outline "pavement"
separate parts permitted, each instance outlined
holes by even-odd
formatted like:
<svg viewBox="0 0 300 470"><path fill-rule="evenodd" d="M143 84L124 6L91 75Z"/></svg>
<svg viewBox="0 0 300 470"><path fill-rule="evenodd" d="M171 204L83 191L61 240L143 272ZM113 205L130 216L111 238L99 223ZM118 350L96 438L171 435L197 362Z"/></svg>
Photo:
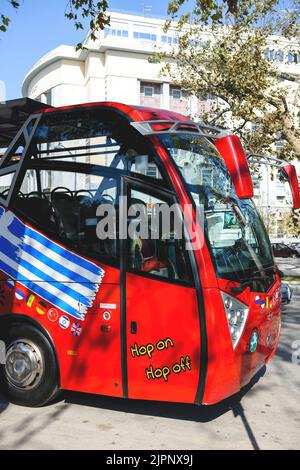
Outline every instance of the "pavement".
<svg viewBox="0 0 300 470"><path fill-rule="evenodd" d="M275 258L275 262L278 266L284 273L287 276L300 276L300 258Z"/></svg>
<svg viewBox="0 0 300 470"><path fill-rule="evenodd" d="M300 449L300 292L296 290L291 304L283 309L283 326L280 344L275 357L253 382L250 386L235 396L215 406L201 407L187 405L116 399L75 393L68 393L59 401L49 406L38 409L22 408L10 404L0 395L0 449L80 449L137 450L142 449L166 451L172 449L180 450L207 449ZM298 341L298 346L293 342Z"/></svg>

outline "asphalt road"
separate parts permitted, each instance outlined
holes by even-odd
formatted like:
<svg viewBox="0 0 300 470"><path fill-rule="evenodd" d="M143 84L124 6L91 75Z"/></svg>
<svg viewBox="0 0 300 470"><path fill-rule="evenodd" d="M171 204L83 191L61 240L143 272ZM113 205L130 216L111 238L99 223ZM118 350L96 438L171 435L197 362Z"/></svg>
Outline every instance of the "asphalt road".
<svg viewBox="0 0 300 470"><path fill-rule="evenodd" d="M294 293L293 301L284 311L281 341L275 358L248 389L216 406L204 407L123 400L79 394L69 393L59 402L41 409L29 409L11 405L0 395L0 449L92 449L119 450L158 449L163 451L171 449L300 449L300 365L292 362L292 343L298 339L300 349L300 289Z"/></svg>
<svg viewBox="0 0 300 470"><path fill-rule="evenodd" d="M279 268L283 271L286 276L300 276L300 258L275 258L275 261Z"/></svg>

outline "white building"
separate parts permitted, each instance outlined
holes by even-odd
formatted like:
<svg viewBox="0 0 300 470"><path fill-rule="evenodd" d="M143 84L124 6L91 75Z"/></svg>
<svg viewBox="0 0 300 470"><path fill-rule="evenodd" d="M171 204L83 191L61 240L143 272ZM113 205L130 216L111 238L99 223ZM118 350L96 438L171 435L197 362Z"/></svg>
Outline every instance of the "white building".
<svg viewBox="0 0 300 470"><path fill-rule="evenodd" d="M165 78L159 76L161 64L149 63L148 58L153 55L154 47L177 43L175 33L163 33L164 19L148 18L131 14L117 13L111 13L111 25L101 32L98 40L94 41L87 39L85 43L86 50L78 52L71 46L61 46L48 53L37 62L28 73L23 82L22 91L23 95L46 102L55 106L60 106L85 102L106 101L118 101L130 104L160 107L172 109L185 114L193 114L206 112L216 103L215 99L200 101L194 98L189 97Z"/></svg>
<svg viewBox="0 0 300 470"><path fill-rule="evenodd" d="M23 95L56 106L61 106L85 102L108 101L118 101L130 104L160 107L173 110L183 114L200 115L208 111L218 103L213 97L207 97L203 101L189 96L165 77L160 76L161 64L149 62L148 58L153 54L154 48L177 44L175 31L166 33L162 30L166 19L158 19L132 14L111 12L111 25L101 32L97 41L91 41L88 37L85 43L85 50L76 52L75 47L63 45L53 50L40 59L30 70L23 81L22 91ZM263 170L263 179L254 181L256 202L265 209L270 207L277 212L278 217L287 210L290 199L288 184L281 183L277 177L267 184L267 173ZM274 61L283 72L296 77L300 77L300 57L290 50L288 41L270 38L269 46L265 53L267 58ZM286 81L287 92L292 91L294 83Z"/></svg>

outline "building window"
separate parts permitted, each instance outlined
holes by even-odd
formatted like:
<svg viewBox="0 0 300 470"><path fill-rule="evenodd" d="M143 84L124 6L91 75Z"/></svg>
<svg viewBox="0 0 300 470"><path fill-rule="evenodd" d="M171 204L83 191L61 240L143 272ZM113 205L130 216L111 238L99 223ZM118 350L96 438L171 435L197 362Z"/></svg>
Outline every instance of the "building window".
<svg viewBox="0 0 300 470"><path fill-rule="evenodd" d="M274 50L266 49L264 52L265 59L267 60L274 61L275 59L275 52Z"/></svg>
<svg viewBox="0 0 300 470"><path fill-rule="evenodd" d="M278 150L282 150L284 147L284 141L282 140L278 140L277 142L276 140L275 146L276 144L276 149Z"/></svg>
<svg viewBox="0 0 300 470"><path fill-rule="evenodd" d="M171 45L174 44L178 44L178 42L177 38L171 36L163 35L161 37L161 42L166 43Z"/></svg>
<svg viewBox="0 0 300 470"><path fill-rule="evenodd" d="M182 93L180 89L173 89L172 91L172 95L173 99L178 101L181 100L182 96Z"/></svg>
<svg viewBox="0 0 300 470"><path fill-rule="evenodd" d="M147 33L143 32L139 32L135 31L134 34L134 39L148 40L149 41L156 42L157 40L157 35L155 34Z"/></svg>
<svg viewBox="0 0 300 470"><path fill-rule="evenodd" d="M144 96L147 97L153 97L154 93L154 87L149 86L145 86L144 89Z"/></svg>
<svg viewBox="0 0 300 470"><path fill-rule="evenodd" d="M253 185L254 189L259 190L260 188L260 183L259 176L257 175L253 175L252 177Z"/></svg>
<svg viewBox="0 0 300 470"><path fill-rule="evenodd" d="M298 64L296 63L300 63L300 55L294 52L291 52L291 50L288 54L288 62L289 64L293 63Z"/></svg>
<svg viewBox="0 0 300 470"><path fill-rule="evenodd" d="M51 105L52 103L52 90L50 90L45 93L45 97L46 101L45 101L47 105Z"/></svg>
<svg viewBox="0 0 300 470"><path fill-rule="evenodd" d="M276 185L277 189L284 189L284 181L282 181L279 174L277 174L276 177Z"/></svg>
<svg viewBox="0 0 300 470"><path fill-rule="evenodd" d="M112 28L105 28L104 32L104 36L105 38L111 35L111 36L120 37L129 37L129 33L128 30Z"/></svg>
<svg viewBox="0 0 300 470"><path fill-rule="evenodd" d="M50 106L52 105L52 91L51 89L47 91L34 99L37 101L41 101L39 102L46 104Z"/></svg>
<svg viewBox="0 0 300 470"><path fill-rule="evenodd" d="M283 62L284 60L284 51L276 51L275 54L275 60L279 62Z"/></svg>

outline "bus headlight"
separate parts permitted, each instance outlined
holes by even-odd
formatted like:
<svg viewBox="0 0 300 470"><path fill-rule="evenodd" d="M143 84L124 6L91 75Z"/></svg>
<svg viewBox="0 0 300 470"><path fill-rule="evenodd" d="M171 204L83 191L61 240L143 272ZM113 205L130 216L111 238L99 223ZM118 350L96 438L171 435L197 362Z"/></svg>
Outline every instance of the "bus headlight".
<svg viewBox="0 0 300 470"><path fill-rule="evenodd" d="M248 306L231 296L223 292L221 292L223 302L226 313L228 324L232 342L233 348L234 350L237 345L240 339L245 326L249 310Z"/></svg>

